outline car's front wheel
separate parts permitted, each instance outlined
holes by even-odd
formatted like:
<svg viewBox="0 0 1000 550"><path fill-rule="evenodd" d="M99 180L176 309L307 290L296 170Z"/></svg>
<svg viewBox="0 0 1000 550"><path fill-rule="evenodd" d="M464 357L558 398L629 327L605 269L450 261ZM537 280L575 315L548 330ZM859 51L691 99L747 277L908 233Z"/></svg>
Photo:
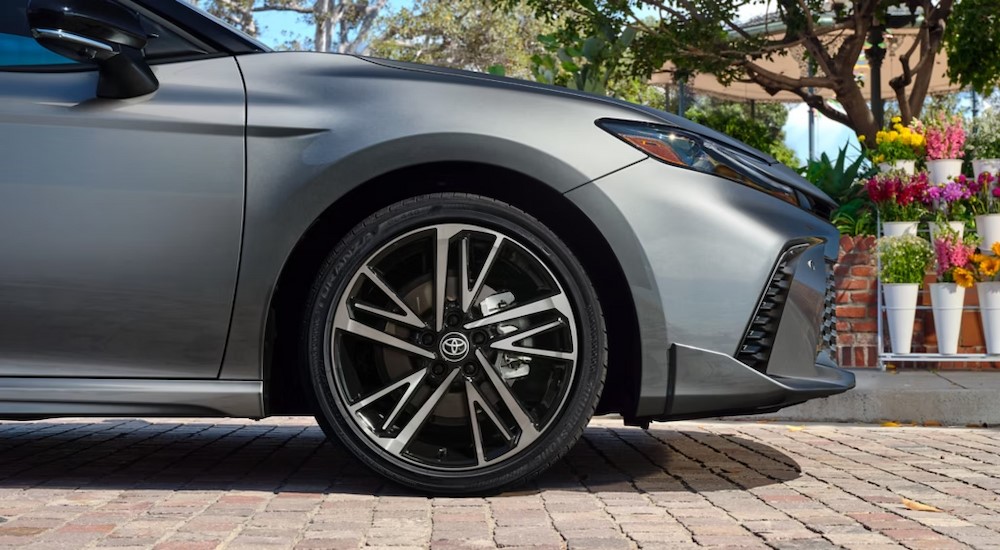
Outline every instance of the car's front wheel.
<svg viewBox="0 0 1000 550"><path fill-rule="evenodd" d="M438 493L482 493L510 486L534 477L564 455L579 438L599 399L606 371L605 329L596 294L581 266L564 243L543 224L514 207L480 196L461 194L433 194L397 203L368 217L335 247L318 275L307 312L305 348L319 407L317 418L329 435L338 437L360 460L387 477L418 489Z"/></svg>

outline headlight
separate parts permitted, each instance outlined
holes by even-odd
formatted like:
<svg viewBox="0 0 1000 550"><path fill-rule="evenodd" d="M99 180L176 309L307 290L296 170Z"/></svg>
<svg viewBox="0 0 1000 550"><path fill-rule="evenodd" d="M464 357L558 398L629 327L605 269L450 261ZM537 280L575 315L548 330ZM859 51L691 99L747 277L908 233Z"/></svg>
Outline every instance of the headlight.
<svg viewBox="0 0 1000 550"><path fill-rule="evenodd" d="M614 120L599 120L598 126L652 157L667 164L718 176L743 184L795 205L800 205L796 192L790 187L774 180L759 170L739 152L703 136L670 127L638 122L630 122Z"/></svg>

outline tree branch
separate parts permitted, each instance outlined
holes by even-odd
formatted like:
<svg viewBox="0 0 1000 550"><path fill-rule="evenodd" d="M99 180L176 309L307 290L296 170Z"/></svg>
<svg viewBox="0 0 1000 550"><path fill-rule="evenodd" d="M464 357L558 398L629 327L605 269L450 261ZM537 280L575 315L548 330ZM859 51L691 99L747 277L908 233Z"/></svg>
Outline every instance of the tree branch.
<svg viewBox="0 0 1000 550"><path fill-rule="evenodd" d="M849 117L829 106L821 96L809 92L805 89L801 87L790 88L783 85L783 83L777 80L773 80L769 75L756 72L754 68L747 67L746 70L749 80L765 89L769 93L773 95L780 91L788 91L800 97L806 104L815 109L828 118L849 127L851 126Z"/></svg>

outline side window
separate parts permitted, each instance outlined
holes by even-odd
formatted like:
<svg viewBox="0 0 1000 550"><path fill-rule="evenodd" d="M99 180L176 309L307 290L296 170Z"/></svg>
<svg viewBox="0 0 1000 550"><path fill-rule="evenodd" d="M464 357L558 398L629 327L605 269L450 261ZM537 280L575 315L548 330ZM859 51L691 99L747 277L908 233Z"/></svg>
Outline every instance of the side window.
<svg viewBox="0 0 1000 550"><path fill-rule="evenodd" d="M28 26L25 11L29 0L0 0L0 70L6 68L55 66L64 67L81 64L50 51L39 44L32 37ZM206 50L195 45L179 35L145 16L140 16L142 24L150 37L144 52L147 60L152 63L207 54Z"/></svg>
<svg viewBox="0 0 1000 550"><path fill-rule="evenodd" d="M25 12L28 0L3 0L0 4L0 68L47 65L71 65L75 62L51 52L36 42L31 36L27 23Z"/></svg>

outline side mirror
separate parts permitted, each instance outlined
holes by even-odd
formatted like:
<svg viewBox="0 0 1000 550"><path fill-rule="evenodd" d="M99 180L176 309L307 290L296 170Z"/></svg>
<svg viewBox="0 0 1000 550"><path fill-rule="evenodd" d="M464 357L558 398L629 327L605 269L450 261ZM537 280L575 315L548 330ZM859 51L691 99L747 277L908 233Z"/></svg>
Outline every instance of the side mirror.
<svg viewBox="0 0 1000 550"><path fill-rule="evenodd" d="M151 93L158 89L159 83L143 56L142 50L148 39L137 14L110 0L31 0L27 9L28 23L36 42L56 53L78 62L96 64L99 68L100 76L97 89L97 97L116 99L130 98Z"/></svg>

